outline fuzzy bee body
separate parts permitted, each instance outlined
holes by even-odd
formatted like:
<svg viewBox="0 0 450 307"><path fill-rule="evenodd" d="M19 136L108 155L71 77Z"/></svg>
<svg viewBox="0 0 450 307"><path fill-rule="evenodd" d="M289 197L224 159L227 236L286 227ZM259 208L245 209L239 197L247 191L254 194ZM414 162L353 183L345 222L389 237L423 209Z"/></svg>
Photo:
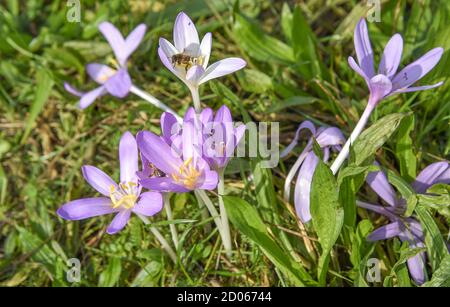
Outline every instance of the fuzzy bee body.
<svg viewBox="0 0 450 307"><path fill-rule="evenodd" d="M174 54L171 58L172 63L174 67L178 66L179 67L184 67L186 71L187 72L192 66L197 65L201 65L202 63L202 57L195 57L184 53L180 53L178 54Z"/></svg>

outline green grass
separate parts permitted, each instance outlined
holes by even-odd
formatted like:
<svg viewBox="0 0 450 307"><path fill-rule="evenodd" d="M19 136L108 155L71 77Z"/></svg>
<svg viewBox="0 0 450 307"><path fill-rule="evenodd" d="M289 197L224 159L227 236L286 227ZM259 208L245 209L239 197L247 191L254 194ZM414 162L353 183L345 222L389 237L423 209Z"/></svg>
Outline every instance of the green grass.
<svg viewBox="0 0 450 307"><path fill-rule="evenodd" d="M219 233L210 230L212 220L204 221L193 194L174 194L171 199L175 219L195 220L177 225L181 238L177 266L160 249L158 242L137 218L133 217L128 227L118 235L111 236L104 233L110 217L95 218L79 222L67 222L57 217L55 212L64 202L93 194L93 190L83 181L80 166L91 163L118 179L118 143L122 132L146 129L158 132L160 111L132 95L122 101L107 95L84 111L79 110L73 97L64 91L63 82L68 81L83 90L94 84L85 77L84 65L90 62L107 62L112 59L111 50L97 30L98 23L105 20L112 22L125 34L142 21L149 27L143 43L132 56L129 70L135 84L146 90L182 114L191 104L190 91L161 64L156 52L159 36L170 38L176 13L183 10L193 19L202 35L209 31L213 32L212 61L231 56L240 56L249 63L246 69L203 86L201 96L204 104L216 109L224 103L231 107L235 120L280 121L282 146L289 144L298 124L305 119L341 128L348 136L366 105L367 91L364 81L349 68L346 57L354 54L352 38L354 26L367 8L364 1L305 0L296 8L292 2L262 0L220 1L121 1L82 1L82 23L66 22L66 1L29 1L7 0L0 5L0 221L0 286L70 286L66 279L67 258L81 259L81 286L232 286L273 286L296 285L308 275L318 281L320 247L313 225L302 225L296 221L293 205L282 201L284 178L295 157L284 160L276 169L260 170L256 161L248 159L235 160L226 177L226 193L241 198L250 213L260 216L263 237L253 238L254 233L237 230L232 223L233 256L230 261L222 252ZM372 123L389 113L413 111L412 150L419 171L432 162L450 158L449 124L450 120L450 27L450 3L445 0L406 1L382 1L381 23L368 23L375 55L380 55L389 37L397 32L402 33L405 43L402 66L434 47L441 46L446 50L440 63L420 84L447 81L439 88L425 92L397 95L382 102L370 119ZM382 225L385 221L358 209L358 227L343 231L333 249L324 283L331 286L364 285L359 268L368 255L382 259L382 277L394 274L394 279L385 279L385 285L410 285L401 255L405 250L395 238L372 245L364 242L369 230ZM401 168L396 148L398 138L395 134L377 153L377 158L398 176ZM430 218L435 230L446 238L449 219L433 211L419 214ZM373 193L364 185L357 195L361 199L376 200ZM169 225L155 224L169 241L170 237ZM165 221L165 212L152 219L155 223ZM402 175L406 179L417 170L407 169ZM281 256L274 244L286 254ZM446 277L444 268L438 273Z"/></svg>

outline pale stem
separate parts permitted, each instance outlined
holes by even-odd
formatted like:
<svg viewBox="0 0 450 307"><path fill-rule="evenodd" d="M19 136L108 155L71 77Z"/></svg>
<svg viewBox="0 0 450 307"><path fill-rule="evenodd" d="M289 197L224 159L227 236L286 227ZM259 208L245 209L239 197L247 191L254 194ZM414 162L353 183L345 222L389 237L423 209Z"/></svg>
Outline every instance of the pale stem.
<svg viewBox="0 0 450 307"><path fill-rule="evenodd" d="M200 198L209 211L210 214L213 218L221 236L223 241L223 230L221 218L210 198L208 196L204 190L195 190L195 195L196 193L197 198Z"/></svg>
<svg viewBox="0 0 450 307"><path fill-rule="evenodd" d="M218 194L219 208L221 217L222 229L223 230L222 235L223 244L228 257L231 257L232 247L231 237L230 233L229 222L223 199L224 192L224 167L218 171L219 179L217 188Z"/></svg>
<svg viewBox="0 0 450 307"><path fill-rule="evenodd" d="M331 166L331 171L332 169L333 174L336 174L344 161L348 157L349 153L350 147L355 141L362 131L366 125L369 118L376 104L371 103L369 99L369 102L366 107L361 117L356 126L352 132L349 138L346 142L344 146L335 160Z"/></svg>
<svg viewBox="0 0 450 307"><path fill-rule="evenodd" d="M164 201L164 206L167 216L168 221L171 222L173 221L173 217L171 207L170 200L170 196L168 193L164 193L163 195ZM174 244L176 249L178 249L178 233L175 224L171 223L169 225L172 237L172 240Z"/></svg>
<svg viewBox="0 0 450 307"><path fill-rule="evenodd" d="M164 111L173 114L180 123L183 119L172 109L153 96L146 92L133 85L132 85L129 91L136 95L145 100L151 104Z"/></svg>
<svg viewBox="0 0 450 307"><path fill-rule="evenodd" d="M189 88L191 92L194 108L196 113L199 114L201 110L201 105L199 93L199 89L198 86L190 86Z"/></svg>
<svg viewBox="0 0 450 307"><path fill-rule="evenodd" d="M172 248L163 236L155 227L151 226L149 226L150 230L160 243L162 247L167 253L171 259L176 265L177 262L177 257L173 249ZM138 214L138 217L142 220L145 225L150 225L150 223L148 219L145 216Z"/></svg>

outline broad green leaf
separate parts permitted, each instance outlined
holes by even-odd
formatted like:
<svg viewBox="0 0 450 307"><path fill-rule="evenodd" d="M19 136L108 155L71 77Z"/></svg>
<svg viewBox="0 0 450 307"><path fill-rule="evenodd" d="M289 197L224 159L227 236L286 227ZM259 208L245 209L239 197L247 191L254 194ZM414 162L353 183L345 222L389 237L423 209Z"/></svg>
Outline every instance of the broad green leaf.
<svg viewBox="0 0 450 307"><path fill-rule="evenodd" d="M231 221L236 228L259 246L264 253L281 272L286 275L293 284L297 286L304 286L311 283L311 279L309 275L300 264L290 257L288 253L281 248L270 236L266 226L260 217L256 209L243 199L238 197L229 196L225 196L224 199L226 210Z"/></svg>
<svg viewBox="0 0 450 307"><path fill-rule="evenodd" d="M311 214L314 227L319 239L320 244L322 248L322 253L319 260L318 269L318 276L320 284L324 285L325 283L330 253L334 245L340 234L344 219L344 211L339 201L339 190L335 178L328 166L319 159L313 178L311 186L310 205Z"/></svg>
<svg viewBox="0 0 450 307"><path fill-rule="evenodd" d="M427 282L423 284L423 287L450 287L450 256L448 253L441 262L440 266L439 267L433 274L430 281Z"/></svg>
<svg viewBox="0 0 450 307"><path fill-rule="evenodd" d="M360 136L356 139L352 151L354 155L351 160L356 166L360 166L368 159L372 157L381 146L385 143L398 127L405 114L400 113L396 113L385 116L373 124L368 128L362 132Z"/></svg>
<svg viewBox="0 0 450 307"><path fill-rule="evenodd" d="M414 153L413 147L413 143L412 139L410 135L414 128L414 113L404 117L399 126L397 134L396 139L395 149L396 155L395 155L398 160L400 168L400 172L403 178L407 179L408 181L412 181L416 176L416 157Z"/></svg>
<svg viewBox="0 0 450 307"><path fill-rule="evenodd" d="M146 264L144 268L141 269L134 279L131 285L131 286L136 287L153 287L158 286L158 280L160 275L164 268L161 262L155 261L150 261L150 262Z"/></svg>
<svg viewBox="0 0 450 307"><path fill-rule="evenodd" d="M29 111L28 117L25 123L25 127L21 142L24 143L26 140L34 124L36 119L43 108L49 97L54 83L47 71L43 67L36 73L36 94Z"/></svg>
<svg viewBox="0 0 450 307"><path fill-rule="evenodd" d="M268 35L263 32L257 22L246 17L240 14L236 14L233 32L236 39L240 43L240 47L252 57L260 61L270 63L275 61L283 63L291 63L295 62L295 59L292 48L277 39Z"/></svg>
<svg viewBox="0 0 450 307"><path fill-rule="evenodd" d="M121 259L118 257L110 257L109 260L108 264L105 270L100 274L99 279L99 284L97 284L101 287L110 287L115 286L118 282L119 281L122 270Z"/></svg>

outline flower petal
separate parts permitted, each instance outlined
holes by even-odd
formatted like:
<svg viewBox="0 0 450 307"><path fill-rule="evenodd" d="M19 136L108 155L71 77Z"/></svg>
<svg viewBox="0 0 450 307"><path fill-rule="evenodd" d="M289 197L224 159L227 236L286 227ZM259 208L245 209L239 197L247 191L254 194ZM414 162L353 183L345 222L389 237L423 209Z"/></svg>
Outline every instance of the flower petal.
<svg viewBox="0 0 450 307"><path fill-rule="evenodd" d="M120 182L137 182L138 179L136 173L139 169L138 168L138 150L136 141L134 137L131 133L127 131L122 136L120 140L119 147L120 173Z"/></svg>
<svg viewBox="0 0 450 307"><path fill-rule="evenodd" d="M373 57L373 53L369 37L367 25L365 19L361 18L356 27L354 33L354 41L355 49L358 60L359 65L364 72L368 78L372 78L375 74L374 69Z"/></svg>
<svg viewBox="0 0 450 307"><path fill-rule="evenodd" d="M317 139L316 139L321 148L332 146L340 145L344 144L346 140L340 129L339 129L335 127L328 127L330 128L326 128L317 135Z"/></svg>
<svg viewBox="0 0 450 307"><path fill-rule="evenodd" d="M109 78L104 85L107 91L112 95L119 98L123 98L128 94L131 87L132 86L131 79L126 69L119 69L116 74Z"/></svg>
<svg viewBox="0 0 450 307"><path fill-rule="evenodd" d="M69 84L70 83L64 82L64 87L66 91L75 96L82 97L85 93L80 91Z"/></svg>
<svg viewBox="0 0 450 307"><path fill-rule="evenodd" d="M443 48L434 48L418 59L404 68L393 78L392 82L393 86L393 90L401 90L408 87L414 83L419 80L424 76L437 65L443 53Z"/></svg>
<svg viewBox="0 0 450 307"><path fill-rule="evenodd" d="M161 139L160 137L149 131L142 131L137 134L137 140L138 146L143 155L161 171L167 174L171 174L179 171L179 169L183 162L182 161L178 155L177 157L175 150L172 150L170 146Z"/></svg>
<svg viewBox="0 0 450 307"><path fill-rule="evenodd" d="M158 49L158 54L163 65L176 76L182 81L186 84L186 80L185 76L181 74L178 70L176 70L166 54L164 52L162 48L160 46Z"/></svg>
<svg viewBox="0 0 450 307"><path fill-rule="evenodd" d="M183 186L176 183L172 178L168 177L151 177L153 178L149 178L141 180L140 183L143 187L151 190L163 192L189 192L190 190Z"/></svg>
<svg viewBox="0 0 450 307"><path fill-rule="evenodd" d="M232 122L232 116L230 110L226 105L222 105L218 110L214 118L214 122L217 123L221 123Z"/></svg>
<svg viewBox="0 0 450 307"><path fill-rule="evenodd" d="M87 198L71 201L65 204L57 210L57 214L64 219L69 220L80 220L92 217L113 213L118 211L118 209L113 209L111 205L111 199L103 197L99 197L97 198Z"/></svg>
<svg viewBox="0 0 450 307"><path fill-rule="evenodd" d="M403 49L403 40L401 34L394 34L386 45L383 54L382 58L379 65L378 74L382 74L390 78L394 76L397 71L398 67L400 63Z"/></svg>
<svg viewBox="0 0 450 307"><path fill-rule="evenodd" d="M129 220L131 214L131 210L123 210L116 214L116 215L108 227L106 232L109 234L114 234L118 232L124 228L127 224Z"/></svg>
<svg viewBox="0 0 450 307"><path fill-rule="evenodd" d="M102 194L108 197L110 196L111 186L114 186L114 189L118 187L116 183L105 173L101 170L96 167L88 165L84 165L82 168L82 172L85 179L93 188Z"/></svg>
<svg viewBox="0 0 450 307"><path fill-rule="evenodd" d="M310 191L312 179L319 160L313 152L309 152L304 161L300 169L295 186L294 197L294 202L297 214L301 220L305 223L311 220L310 207Z"/></svg>
<svg viewBox="0 0 450 307"><path fill-rule="evenodd" d="M388 239L399 235L402 230L403 232L404 228L404 227L402 223L398 221L391 223L381 227L372 232L367 238L368 241L375 241Z"/></svg>
<svg viewBox="0 0 450 307"><path fill-rule="evenodd" d="M161 194L162 193L154 192L145 192L140 195L140 199L137 204L136 204L132 210L135 213L140 214L146 216L152 216L156 214L162 210L163 206L163 198Z"/></svg>
<svg viewBox="0 0 450 307"><path fill-rule="evenodd" d="M363 77L366 82L369 88L370 86L370 79L366 74L358 65L352 56L348 57L348 62L351 68L357 73L361 76Z"/></svg>
<svg viewBox="0 0 450 307"><path fill-rule="evenodd" d="M398 202L395 191L389 182L384 172L380 171L370 172L367 176L366 181L373 191L380 197L390 205L394 207L396 206ZM374 164L379 165L378 162Z"/></svg>
<svg viewBox="0 0 450 307"><path fill-rule="evenodd" d="M440 176L446 172L450 167L449 163L445 161L433 163L428 166L419 173L412 185L413 189L418 193L425 193L428 188L433 185L437 183L445 183L445 177L441 182ZM449 180L449 178L446 179Z"/></svg>
<svg viewBox="0 0 450 307"><path fill-rule="evenodd" d="M369 83L370 94L369 103L372 103L376 104L382 99L390 93L392 89L392 84L389 78L381 74L379 74L371 78L371 79Z"/></svg>
<svg viewBox="0 0 450 307"><path fill-rule="evenodd" d="M204 73L199 82L199 84L205 83L209 80L213 79L232 73L245 67L247 63L243 59L237 58L227 58L214 63L206 69Z"/></svg>
<svg viewBox="0 0 450 307"><path fill-rule="evenodd" d="M85 93L82 95L80 100L78 103L78 107L82 109L84 109L88 107L90 105L99 97L105 94L106 92L105 88L102 86Z"/></svg>
<svg viewBox="0 0 450 307"><path fill-rule="evenodd" d="M100 31L106 39L111 47L119 63L123 61L126 58L125 53L126 48L125 45L125 41L122 35L118 29L112 24L108 22L103 22L99 24L99 29Z"/></svg>
<svg viewBox="0 0 450 307"><path fill-rule="evenodd" d="M218 175L216 171L205 170L204 173L203 179L201 182L200 186L198 186L198 189L208 190L212 190L216 188L218 183Z"/></svg>
<svg viewBox="0 0 450 307"><path fill-rule="evenodd" d="M115 75L117 71L109 66L97 63L91 63L86 65L86 70L91 79L100 84L103 84L107 82L109 78L110 78Z"/></svg>
<svg viewBox="0 0 450 307"><path fill-rule="evenodd" d="M177 118L172 114L168 112L164 112L161 116L161 121L160 119L162 136L163 137L166 143L170 145L172 141L171 138L173 135L178 134L181 129L180 125L178 122Z"/></svg>
<svg viewBox="0 0 450 307"><path fill-rule="evenodd" d="M210 33L206 33L201 42L200 47L201 56L203 56L203 61L202 66L204 67L205 71L208 65L211 52L212 44L212 34Z"/></svg>
<svg viewBox="0 0 450 307"><path fill-rule="evenodd" d="M317 134L316 133L316 128L313 123L307 120L301 123L297 129L296 132L295 136L291 143L281 152L280 157L282 158L288 155L293 149L297 144L300 136L300 132L304 129L308 129L311 133L313 135Z"/></svg>
<svg viewBox="0 0 450 307"><path fill-rule="evenodd" d="M188 69L186 75L186 79L190 85L194 86L198 86L199 82L199 81L203 76L205 73L204 67L200 65L196 65Z"/></svg>
<svg viewBox="0 0 450 307"><path fill-rule="evenodd" d="M444 82L442 81L432 85L428 85L415 87L411 87L395 90L397 91L392 92L392 94L403 93L420 91L425 90L432 89L440 86L443 85Z"/></svg>
<svg viewBox="0 0 450 307"><path fill-rule="evenodd" d="M183 12L178 14L175 23L173 33L173 37L175 46L180 53L186 49L190 49L194 46L199 46L199 37L195 26L191 19Z"/></svg>
<svg viewBox="0 0 450 307"><path fill-rule="evenodd" d="M140 24L129 34L125 40L124 53L124 59L121 59L122 62L119 61L119 62L121 66L125 66L128 58L137 48L141 42L144 37L147 28L145 24Z"/></svg>

